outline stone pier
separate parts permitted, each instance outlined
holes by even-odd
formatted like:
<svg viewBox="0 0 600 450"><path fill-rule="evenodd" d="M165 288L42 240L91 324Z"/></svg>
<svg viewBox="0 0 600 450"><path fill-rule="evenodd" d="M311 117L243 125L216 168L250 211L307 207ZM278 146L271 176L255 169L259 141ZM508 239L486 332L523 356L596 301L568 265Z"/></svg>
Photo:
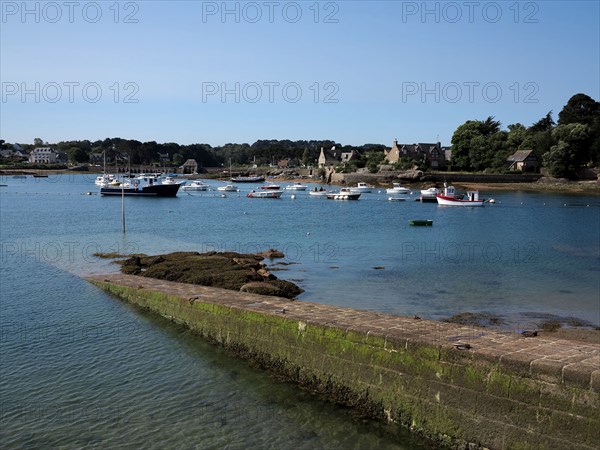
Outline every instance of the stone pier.
<svg viewBox="0 0 600 450"><path fill-rule="evenodd" d="M599 449L600 436L600 344L588 344L539 336L525 337L517 330L498 331L307 302L290 300L121 274L90 276L89 281L124 300L188 327L200 335L227 347L237 355L257 361L300 385L376 418L408 427L423 436L456 448L524 449Z"/></svg>

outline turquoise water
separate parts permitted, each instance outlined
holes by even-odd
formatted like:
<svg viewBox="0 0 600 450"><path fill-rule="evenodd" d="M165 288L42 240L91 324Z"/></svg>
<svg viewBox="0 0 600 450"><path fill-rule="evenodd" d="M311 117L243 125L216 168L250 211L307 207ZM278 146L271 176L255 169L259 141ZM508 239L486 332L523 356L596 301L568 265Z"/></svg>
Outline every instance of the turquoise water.
<svg viewBox="0 0 600 450"><path fill-rule="evenodd" d="M388 202L385 193L364 194L358 202L337 202L286 192L281 200L247 199L244 192L223 198L214 192L180 194L174 199L126 198L127 234L121 232L121 200L83 193L96 190L92 176L62 176L39 179L0 178L0 211L1 401L0 446L5 447L61 447L332 448L422 448L411 436L388 434L382 425L353 419L348 411L320 401L294 387L273 381L268 373L253 369L159 318L142 314L82 281L81 275L116 270L112 263L91 256L96 252L135 252L154 253L181 250L232 250L252 252L274 247L287 254L276 275L296 282L306 290L300 299L398 314L440 319L462 311L485 311L502 315L509 327L521 327L535 319L534 312L570 316L600 324L600 198L526 193L482 193L495 198L497 204L475 209L453 209L415 202ZM408 219L433 219L434 227L409 227Z"/></svg>

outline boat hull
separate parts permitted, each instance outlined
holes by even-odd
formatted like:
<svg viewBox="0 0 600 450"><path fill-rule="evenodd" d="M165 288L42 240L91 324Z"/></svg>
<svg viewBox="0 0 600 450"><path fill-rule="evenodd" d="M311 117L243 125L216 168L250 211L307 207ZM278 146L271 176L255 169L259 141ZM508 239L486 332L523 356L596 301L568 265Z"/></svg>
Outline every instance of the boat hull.
<svg viewBox="0 0 600 450"><path fill-rule="evenodd" d="M435 195L426 195L422 194L419 198L419 200L423 203L428 202L433 203L437 203L437 199Z"/></svg>
<svg viewBox="0 0 600 450"><path fill-rule="evenodd" d="M183 186L182 189L184 191L206 191L208 190L208 186Z"/></svg>
<svg viewBox="0 0 600 450"><path fill-rule="evenodd" d="M265 190L267 191L255 192L251 192L247 194L247 197L252 198L280 198L283 193L283 191L279 191Z"/></svg>
<svg viewBox="0 0 600 450"><path fill-rule="evenodd" d="M328 193L326 196L327 199L336 200L357 200L361 197L361 193L354 193L350 192L352 193Z"/></svg>
<svg viewBox="0 0 600 450"><path fill-rule="evenodd" d="M431 220L409 220L409 224L412 226L431 226L433 225L433 221Z"/></svg>
<svg viewBox="0 0 600 450"><path fill-rule="evenodd" d="M258 177L235 177L231 178L232 183L233 182L242 183L251 183L264 182L265 178L261 176L256 176Z"/></svg>
<svg viewBox="0 0 600 450"><path fill-rule="evenodd" d="M484 200L470 200L458 199L454 197L446 196L440 194L436 195L438 205L445 206L450 206L473 207L482 207L484 203Z"/></svg>
<svg viewBox="0 0 600 450"><path fill-rule="evenodd" d="M104 196L119 196L123 195L130 196L166 197L175 197L180 187L180 184L161 184L157 185L147 186L142 188L128 187L124 188L118 187L101 187L100 194Z"/></svg>

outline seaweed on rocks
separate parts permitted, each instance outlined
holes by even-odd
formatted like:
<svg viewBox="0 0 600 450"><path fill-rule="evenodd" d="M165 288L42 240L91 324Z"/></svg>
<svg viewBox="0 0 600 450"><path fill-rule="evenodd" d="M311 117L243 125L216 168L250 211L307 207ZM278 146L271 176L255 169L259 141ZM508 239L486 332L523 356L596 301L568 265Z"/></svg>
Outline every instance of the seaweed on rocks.
<svg viewBox="0 0 600 450"><path fill-rule="evenodd" d="M233 252L210 252L201 254L197 252L175 252L166 254L150 256L146 255L134 255L127 259L120 262L123 273L177 282L194 284L281 297L292 299L304 291L292 282L280 280L268 270L263 262L264 256L260 254L244 254Z"/></svg>

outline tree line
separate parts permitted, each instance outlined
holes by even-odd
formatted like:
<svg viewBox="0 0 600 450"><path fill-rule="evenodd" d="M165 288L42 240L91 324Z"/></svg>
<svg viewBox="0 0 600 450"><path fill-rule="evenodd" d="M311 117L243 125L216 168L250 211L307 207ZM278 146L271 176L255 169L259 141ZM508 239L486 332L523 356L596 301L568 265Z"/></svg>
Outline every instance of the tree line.
<svg viewBox="0 0 600 450"><path fill-rule="evenodd" d="M490 116L484 120L468 120L457 128L452 137L452 156L449 167L454 170L473 171L500 171L506 168L506 159L517 150L533 150L538 159L549 171L552 176L559 177L575 178L577 170L583 166L588 165L597 167L600 162L600 104L587 95L580 93L571 97L558 115L558 124L554 121L551 111L529 127L519 123L508 125L507 130L501 130L501 123Z"/></svg>
<svg viewBox="0 0 600 450"><path fill-rule="evenodd" d="M452 137L452 157L448 163L450 170L498 172L506 170L508 157L517 150L532 149L537 157L553 176L573 178L577 170L584 165L598 166L600 162L600 103L585 94L580 93L571 97L558 115L558 123L553 120L552 110L528 127L520 123L508 125L506 130L501 129L501 123L491 116L484 120L468 120L457 128ZM125 155L131 165L161 164L179 166L189 159L195 159L200 167L210 167L253 164L261 165L272 164L284 159L292 160L296 165L315 165L322 147L329 149L334 146L341 151L355 151L362 156L345 170L366 166L373 172L383 160L383 151L388 147L380 144L367 144L360 146L343 145L331 140L259 140L251 144L228 143L222 146L213 147L208 144L181 145L176 143L143 142L115 137L102 140L62 141L51 146L68 156L69 162L79 164L99 161L99 155L106 155L108 161L115 161ZM33 144L21 145L25 151L43 145L50 145L37 137ZM11 146L0 141L4 148Z"/></svg>

